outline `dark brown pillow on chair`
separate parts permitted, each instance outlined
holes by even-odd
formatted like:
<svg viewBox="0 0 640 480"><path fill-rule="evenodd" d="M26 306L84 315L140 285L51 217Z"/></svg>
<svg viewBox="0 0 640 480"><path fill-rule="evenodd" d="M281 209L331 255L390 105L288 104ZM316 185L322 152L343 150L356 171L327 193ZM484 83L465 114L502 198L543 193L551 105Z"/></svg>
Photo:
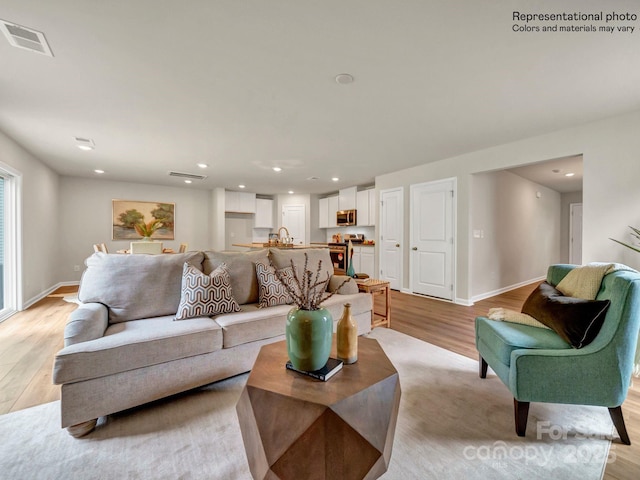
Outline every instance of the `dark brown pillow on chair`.
<svg viewBox="0 0 640 480"><path fill-rule="evenodd" d="M573 297L563 296L562 293L546 282L542 282L530 295L522 307L522 313L528 314L554 331L574 348L582 348L593 341L601 329L608 308L610 304L610 300L586 300Z"/></svg>

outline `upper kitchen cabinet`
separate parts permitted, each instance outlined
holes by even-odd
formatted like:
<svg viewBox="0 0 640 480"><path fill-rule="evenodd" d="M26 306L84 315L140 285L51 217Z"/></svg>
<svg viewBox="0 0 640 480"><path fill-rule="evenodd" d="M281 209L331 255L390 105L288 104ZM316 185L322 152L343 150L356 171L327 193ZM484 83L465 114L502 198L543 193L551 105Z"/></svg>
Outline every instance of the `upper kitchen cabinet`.
<svg viewBox="0 0 640 480"><path fill-rule="evenodd" d="M318 228L329 228L329 198L323 198L319 200L319 217Z"/></svg>
<svg viewBox="0 0 640 480"><path fill-rule="evenodd" d="M225 212L242 213L256 214L256 193L253 193L230 191L225 191Z"/></svg>
<svg viewBox="0 0 640 480"><path fill-rule="evenodd" d="M273 200L260 198L255 199L256 205L256 210L254 220L254 228L266 228L270 229L274 228L273 216Z"/></svg>
<svg viewBox="0 0 640 480"><path fill-rule="evenodd" d="M335 211L342 210L352 210L356 209L357 195L357 187L353 186L355 187L351 187L339 190L338 203L338 209Z"/></svg>
<svg viewBox="0 0 640 480"><path fill-rule="evenodd" d="M335 195L335 196L319 199L319 217L318 228L335 228L336 226L337 215L336 214L338 210L339 200L339 196Z"/></svg>
<svg viewBox="0 0 640 480"><path fill-rule="evenodd" d="M336 214L339 209L339 196L328 197L328 228L333 228L337 227L337 216Z"/></svg>
<svg viewBox="0 0 640 480"><path fill-rule="evenodd" d="M374 226L376 222L376 214L375 189L369 189L357 192L357 201L356 205L357 211L357 226Z"/></svg>

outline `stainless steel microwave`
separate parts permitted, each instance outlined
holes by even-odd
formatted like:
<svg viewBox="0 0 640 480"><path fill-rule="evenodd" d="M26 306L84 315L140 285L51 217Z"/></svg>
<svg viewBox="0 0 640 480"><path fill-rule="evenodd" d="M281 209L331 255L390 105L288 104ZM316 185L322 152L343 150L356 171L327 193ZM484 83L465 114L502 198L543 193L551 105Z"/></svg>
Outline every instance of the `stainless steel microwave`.
<svg viewBox="0 0 640 480"><path fill-rule="evenodd" d="M357 212L354 208L353 210L343 210L337 212L337 218L336 222L337 226L349 226L356 225L357 221Z"/></svg>

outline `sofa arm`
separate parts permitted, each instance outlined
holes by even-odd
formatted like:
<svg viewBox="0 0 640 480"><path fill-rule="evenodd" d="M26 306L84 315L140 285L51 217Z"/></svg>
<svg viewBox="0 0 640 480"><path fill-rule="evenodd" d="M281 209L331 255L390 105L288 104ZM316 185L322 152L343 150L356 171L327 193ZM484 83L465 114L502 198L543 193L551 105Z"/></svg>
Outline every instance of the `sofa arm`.
<svg viewBox="0 0 640 480"><path fill-rule="evenodd" d="M108 310L106 306L100 303L87 303L81 305L74 311L70 315L64 331L64 345L65 347L79 343L88 341L103 337L108 325Z"/></svg>
<svg viewBox="0 0 640 480"><path fill-rule="evenodd" d="M348 276L344 275L333 275L330 279L329 283L327 288L329 292L344 295L354 294L359 292L358 286L354 279Z"/></svg>

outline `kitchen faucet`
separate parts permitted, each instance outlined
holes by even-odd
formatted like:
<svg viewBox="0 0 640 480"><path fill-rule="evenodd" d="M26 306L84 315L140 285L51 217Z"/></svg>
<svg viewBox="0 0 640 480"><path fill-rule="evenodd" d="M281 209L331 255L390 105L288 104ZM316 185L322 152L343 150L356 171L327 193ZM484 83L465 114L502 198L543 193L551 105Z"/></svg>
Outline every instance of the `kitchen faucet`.
<svg viewBox="0 0 640 480"><path fill-rule="evenodd" d="M291 243L292 240L289 235L290 235L288 230L287 228L283 226L278 229L278 238L279 242L283 244L287 244ZM283 238L281 235L281 230L282 230L284 229L286 233L286 237Z"/></svg>

